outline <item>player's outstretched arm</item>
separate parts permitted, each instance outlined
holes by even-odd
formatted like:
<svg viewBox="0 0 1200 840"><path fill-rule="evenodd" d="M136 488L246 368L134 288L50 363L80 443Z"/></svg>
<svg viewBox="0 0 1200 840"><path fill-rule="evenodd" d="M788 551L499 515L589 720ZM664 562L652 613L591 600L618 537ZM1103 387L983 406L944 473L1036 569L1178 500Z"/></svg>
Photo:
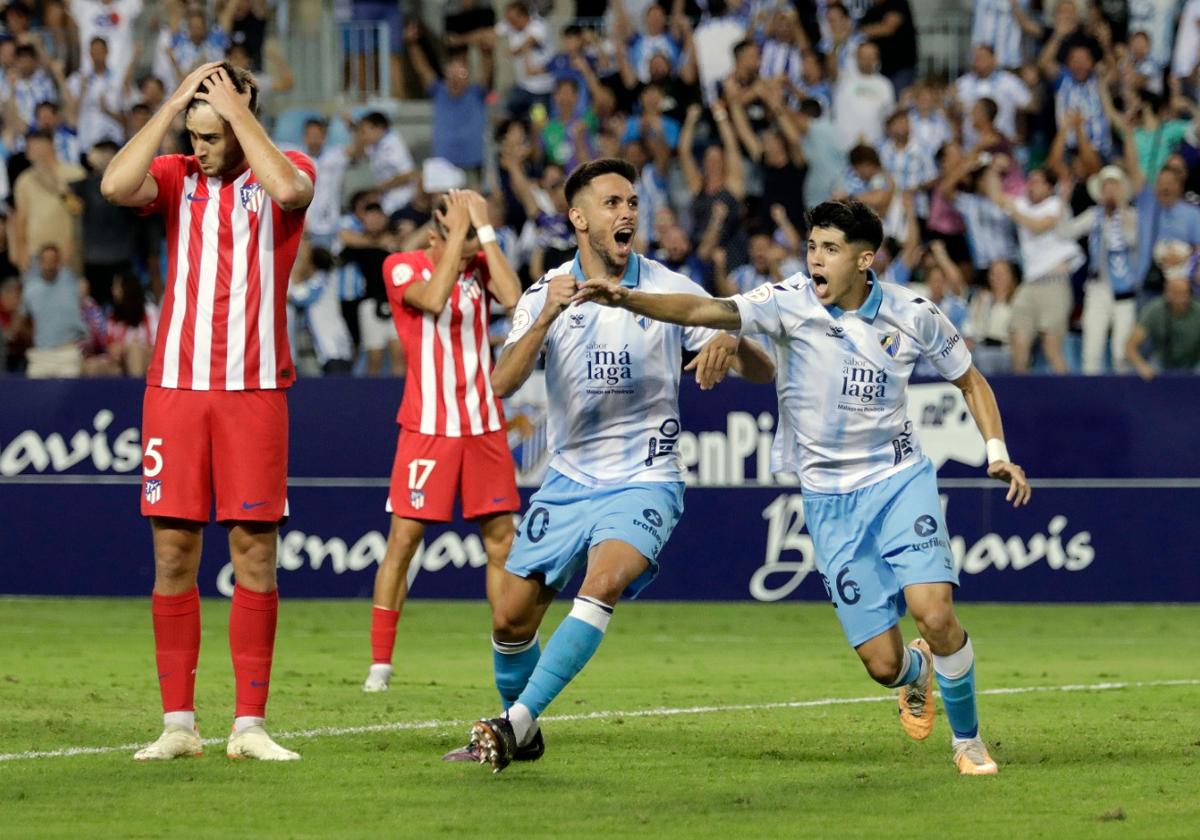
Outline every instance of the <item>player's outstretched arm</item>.
<svg viewBox="0 0 1200 840"><path fill-rule="evenodd" d="M578 302L591 301L608 306L619 307L661 321L687 326L700 326L737 331L741 328L741 318L736 303L729 299L705 297L681 293L655 294L636 291L609 281L592 279L585 282L579 289L574 298Z"/></svg>
<svg viewBox="0 0 1200 840"><path fill-rule="evenodd" d="M1027 504L1031 495L1031 488L1022 468L1011 462L1004 442L1003 429L999 408L993 392L985 377L973 364L965 374L953 381L963 394L969 410L986 443L988 459L988 475L1010 484L1006 499L1016 507Z"/></svg>
<svg viewBox="0 0 1200 840"><path fill-rule="evenodd" d="M529 325L529 312L519 307L514 317L514 330L526 329L525 333L516 341L504 349L492 372L491 378L493 390L502 397L509 397L527 380L534 368L553 322L571 303L576 287L575 278L569 274L552 277L546 284L546 300L537 318ZM526 318L524 324L519 321L522 315Z"/></svg>
<svg viewBox="0 0 1200 840"><path fill-rule="evenodd" d="M206 91L195 94L195 98L208 103L229 124L242 147L247 162L262 187L276 204L286 211L307 207L312 200L314 188L313 181L274 145L262 125L249 109L249 94L239 94L225 71L219 67L205 80Z"/></svg>
<svg viewBox="0 0 1200 840"><path fill-rule="evenodd" d="M201 66L186 77L172 95L133 138L118 152L105 172L101 184L101 190L106 199L115 204L127 206L143 206L153 201L158 196L158 184L148 171L175 118L186 109L204 80L220 66L220 62L212 62Z"/></svg>

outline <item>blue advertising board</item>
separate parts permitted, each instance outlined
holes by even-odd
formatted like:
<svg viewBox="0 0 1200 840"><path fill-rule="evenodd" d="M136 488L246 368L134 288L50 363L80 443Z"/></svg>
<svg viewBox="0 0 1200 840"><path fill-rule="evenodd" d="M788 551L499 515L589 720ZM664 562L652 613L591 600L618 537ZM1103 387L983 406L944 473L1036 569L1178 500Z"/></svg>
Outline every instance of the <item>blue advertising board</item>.
<svg viewBox="0 0 1200 840"><path fill-rule="evenodd" d="M908 410L926 452L937 466L956 558L963 573L961 599L994 601L1200 601L1200 473L1200 447L1193 446L1195 419L1185 407L1200 405L1200 377L1169 377L1146 383L1130 378L1000 378L992 382L1003 410L1011 452L1036 482L1033 502L1019 511L1005 505L1003 487L983 476L984 447L956 388L943 382L912 385ZM141 384L130 380L37 382L0 379L0 594L135 595L148 593L153 577L149 529L139 515ZM773 478L766 469L776 413L773 389L729 380L710 393L685 382L680 401L685 430L677 446L689 473L684 515L662 556L662 574L643 597L658 599L824 600L795 482ZM302 381L291 392L290 519L280 532L280 588L287 597L368 597L385 546L388 518L383 508L396 437L395 414L403 383L393 380L327 379ZM413 597L482 597L485 555L477 532L469 522L431 528L412 566ZM509 406L511 440L526 500L544 470L544 400L536 382ZM230 567L222 529L214 525L206 531L201 586L206 595L231 592Z"/></svg>

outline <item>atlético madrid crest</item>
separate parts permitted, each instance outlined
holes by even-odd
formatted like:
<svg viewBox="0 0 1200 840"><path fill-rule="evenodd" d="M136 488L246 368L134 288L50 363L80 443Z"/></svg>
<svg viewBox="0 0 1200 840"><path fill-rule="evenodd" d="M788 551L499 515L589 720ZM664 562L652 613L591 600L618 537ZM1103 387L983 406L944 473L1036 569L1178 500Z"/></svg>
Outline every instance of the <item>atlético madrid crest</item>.
<svg viewBox="0 0 1200 840"><path fill-rule="evenodd" d="M152 505L156 503L160 500L162 492L162 484L161 480L146 480L144 491L147 502Z"/></svg>
<svg viewBox="0 0 1200 840"><path fill-rule="evenodd" d="M412 490L410 493L410 505L414 510L418 510L422 509L425 503L425 494L419 490Z"/></svg>
<svg viewBox="0 0 1200 840"><path fill-rule="evenodd" d="M261 185L257 183L251 183L242 186L240 189L240 199L243 206L248 212L257 213L261 210L263 199L263 191Z"/></svg>

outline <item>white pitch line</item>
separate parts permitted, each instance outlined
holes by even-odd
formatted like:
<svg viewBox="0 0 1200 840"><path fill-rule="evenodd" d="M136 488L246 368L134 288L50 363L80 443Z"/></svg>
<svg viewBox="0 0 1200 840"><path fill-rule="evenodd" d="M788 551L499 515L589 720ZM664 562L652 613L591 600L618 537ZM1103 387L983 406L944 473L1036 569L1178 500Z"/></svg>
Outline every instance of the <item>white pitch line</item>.
<svg viewBox="0 0 1200 840"><path fill-rule="evenodd" d="M569 715L550 715L540 719L547 722L574 722L620 718L640 718L711 714L715 713L809 708L882 702L895 702L895 694L878 694L870 696L762 703L683 707L675 708L668 707L623 711L601 711ZM279 733L275 736L280 740L322 738L390 732L439 729L468 725L472 720L428 720L424 721L408 721L347 727L327 727ZM977 692L981 696L1001 696L1042 693L1089 692L1137 688L1200 686L1200 679L1112 682L1050 686L1032 686L988 689ZM55 750L0 754L0 762L92 755L131 751L144 747L144 742L112 746L90 747L70 747ZM210 738L202 740L205 745L223 744L226 738Z"/></svg>

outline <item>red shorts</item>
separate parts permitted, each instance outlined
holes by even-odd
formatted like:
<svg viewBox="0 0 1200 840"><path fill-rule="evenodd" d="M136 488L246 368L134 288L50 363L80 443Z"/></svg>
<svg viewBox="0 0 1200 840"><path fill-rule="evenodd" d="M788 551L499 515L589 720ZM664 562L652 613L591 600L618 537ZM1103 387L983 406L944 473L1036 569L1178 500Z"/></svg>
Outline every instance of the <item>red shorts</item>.
<svg viewBox="0 0 1200 840"><path fill-rule="evenodd" d="M459 438L427 435L401 429L392 472L387 510L402 518L445 523L452 519L455 496L461 493L463 518L472 519L502 512L512 512L520 509L520 501L515 482L515 469L505 430Z"/></svg>
<svg viewBox="0 0 1200 840"><path fill-rule="evenodd" d="M142 439L144 452L141 514L208 522L215 490L217 520L279 522L287 513L288 410L284 390L197 391L148 387L144 399Z"/></svg>

